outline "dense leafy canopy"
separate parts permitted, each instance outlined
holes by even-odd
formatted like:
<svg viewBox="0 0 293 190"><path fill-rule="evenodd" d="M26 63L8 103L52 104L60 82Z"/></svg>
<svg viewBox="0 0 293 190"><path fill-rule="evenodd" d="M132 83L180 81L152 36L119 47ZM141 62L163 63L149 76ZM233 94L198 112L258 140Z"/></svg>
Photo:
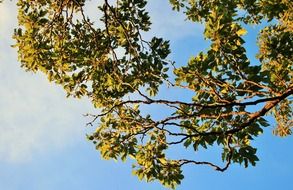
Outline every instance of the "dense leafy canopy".
<svg viewBox="0 0 293 190"><path fill-rule="evenodd" d="M145 40L142 33L149 32L151 25L151 20L146 9L147 0L104 0L98 1L97 17L101 20L94 22L83 9L87 1L83 0L18 0L18 15L19 27L15 31L14 37L18 51L19 59L26 70L35 72L40 71L46 74L49 80L63 86L69 96L81 97L85 96L90 98L95 107L101 109L101 114L95 115L89 125L98 125L96 131L87 137L95 143L97 149L105 159L125 159L129 157L134 159L133 173L141 179L158 180L164 185L174 188L183 179L182 166L188 164L208 165L219 171L225 171L231 163L239 163L245 166L257 164L256 150L249 142L263 132L263 128L269 125L264 115L273 115L277 124L274 133L280 136L291 135L292 121L292 100L290 96L293 92L292 76L293 36L293 3L289 0L170 0L174 11L182 11L191 22L201 22L205 26L204 37L211 42L209 49L191 57L186 65L180 66L167 59L170 52L169 41L154 36L151 40ZM213 146L222 150L223 168L210 161L197 161L194 156L183 158L173 157L169 150L175 146L177 150L192 149L196 152ZM257 56L259 63L251 63L246 54L243 36L246 32L244 27L248 24L260 25L263 21L268 23L260 32L258 38L259 52ZM180 93L194 93L190 101L175 100L170 97L163 99L158 98L159 89L164 85L171 89L178 88ZM142 111L145 106L157 106L152 109L158 109L158 104L163 111L172 114L159 116L148 115Z"/></svg>

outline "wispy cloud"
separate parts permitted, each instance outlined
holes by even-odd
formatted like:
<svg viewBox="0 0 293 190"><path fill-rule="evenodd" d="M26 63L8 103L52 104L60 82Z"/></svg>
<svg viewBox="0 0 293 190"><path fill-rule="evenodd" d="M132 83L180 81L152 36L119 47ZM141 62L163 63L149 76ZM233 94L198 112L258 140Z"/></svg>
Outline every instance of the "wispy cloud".
<svg viewBox="0 0 293 190"><path fill-rule="evenodd" d="M155 0L149 0L147 9L149 12L151 17L152 25L152 33L173 41L179 40L183 38L189 37L193 37L201 35L201 32L198 32L203 30L203 26L202 25L193 23L187 20L186 19L186 15L185 15L181 12L173 11L169 1L165 0L161 1Z"/></svg>
<svg viewBox="0 0 293 190"><path fill-rule="evenodd" d="M81 114L87 112L90 108L89 104L84 101L79 101L71 99L65 99L65 94L61 88L57 87L53 84L49 84L44 76L38 75L33 75L30 73L26 73L21 69L16 61L16 56L14 50L1 48L0 81L0 131L0 159L8 161L25 161L30 159L36 152L44 152L52 148L64 147L73 142L74 139L78 137L82 138L84 132L82 126L84 121Z"/></svg>
<svg viewBox="0 0 293 190"><path fill-rule="evenodd" d="M16 24L16 11L15 2L6 1L4 4L0 4L0 10L1 14L0 21L0 34L1 38L0 53L0 131L0 160L15 162L21 162L29 160L37 153L44 153L52 149L61 148L71 144L77 138L84 138L84 128L82 128L85 122L82 117L82 113L88 112L91 108L87 101L79 101L65 98L65 94L61 88L49 83L45 77L39 74L35 75L25 72L17 61L16 49L11 48L10 45L14 43L11 39L12 32Z"/></svg>
<svg viewBox="0 0 293 190"><path fill-rule="evenodd" d="M73 100L65 100L63 91L57 87L49 84L43 76L33 76L20 70L20 69L11 67L7 69L0 68L0 84L1 88L0 95L0 127L1 131L0 136L0 159L8 161L27 161L36 153L43 153L52 148L60 148L65 147L71 143L77 138L82 138L84 132L82 126L82 118L81 114L89 110L89 106L84 102L80 102Z"/></svg>

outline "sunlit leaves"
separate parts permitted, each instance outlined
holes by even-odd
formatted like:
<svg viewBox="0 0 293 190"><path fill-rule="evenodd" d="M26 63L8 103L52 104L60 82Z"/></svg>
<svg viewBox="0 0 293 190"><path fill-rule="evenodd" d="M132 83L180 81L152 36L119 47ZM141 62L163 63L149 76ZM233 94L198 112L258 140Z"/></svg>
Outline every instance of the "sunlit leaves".
<svg viewBox="0 0 293 190"><path fill-rule="evenodd" d="M94 23L84 10L87 1L81 0L50 1L40 0L34 1L18 0L19 11L18 16L19 25L14 34L20 62L26 70L35 72L40 71L47 75L49 80L61 85L69 96L90 98L94 106L101 109L100 115L91 115L93 119L88 125L97 126L96 131L88 135L88 139L93 142L103 158L126 161L128 157L133 159L133 174L147 181L159 180L165 187L176 188L183 178L182 166L186 164L195 164L208 165L219 171L225 171L232 162L246 166L255 165L258 160L257 151L252 145L252 140L263 133L263 128L269 126L266 115L272 114L278 123L273 133L282 137L292 134L292 101L289 97L293 92L292 86L293 24L292 25L293 9L291 1L287 0L173 0L169 1L174 10L183 12L191 22L200 22L205 27L203 35L210 44L209 48L191 56L187 64L176 64L170 60L170 42L157 35L145 41L143 33L151 30L151 19L146 9L147 0L119 0L115 3L103 0L96 11L101 24ZM211 162L172 158L168 151L177 146L176 151L190 149L196 153L212 147L221 149L224 166L217 166ZM247 24L261 24L264 20L267 24L261 31L258 38L259 52L257 56L259 63L250 62L244 45L247 32ZM177 100L171 95L162 99L157 96L164 87L178 89L185 101ZM158 106L160 114L145 113L145 106ZM187 90L191 100L186 99Z"/></svg>

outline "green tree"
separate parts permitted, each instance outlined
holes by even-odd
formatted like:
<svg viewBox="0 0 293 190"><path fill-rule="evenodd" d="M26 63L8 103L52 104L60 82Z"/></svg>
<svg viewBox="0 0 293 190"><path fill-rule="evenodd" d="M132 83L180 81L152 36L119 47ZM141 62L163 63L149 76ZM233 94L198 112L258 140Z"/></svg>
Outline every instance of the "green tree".
<svg viewBox="0 0 293 190"><path fill-rule="evenodd" d="M189 164L207 165L219 171L225 171L233 162L248 166L257 164L256 149L249 142L262 133L264 127L269 126L265 115L273 115L277 124L274 133L280 136L290 135L292 126L292 100L290 96L293 92L292 78L293 32L293 3L288 0L169 0L174 10L183 12L189 21L202 23L205 27L204 37L211 42L209 49L191 57L186 65L178 67L174 62L167 60L170 53L169 41L154 36L151 40L145 40L142 34L150 30L151 22L145 7L147 0L119 0L115 1L101 0L97 10L102 25L93 23L84 10L85 0L17 0L19 26L15 31L14 38L22 67L29 71L46 73L49 80L63 86L69 96L79 97L86 96L101 113L97 115L90 115L92 119L89 125L98 125L96 131L88 136L104 159L125 159L129 157L134 159L133 173L140 178L149 181L158 180L164 185L173 188L183 179L182 166ZM176 151L190 149L197 151L215 147L222 151L223 167L211 161L198 161L193 159L173 157L169 150L176 146ZM243 37L246 32L245 28L248 24L257 25L267 21L266 25L260 32L258 38L259 52L257 56L259 63L251 63L246 54ZM159 91L164 85L183 94L187 91L194 94L189 101L173 100L170 96L164 99L158 98ZM157 108L158 105L171 115L163 114L159 116L147 115L142 111L145 106Z"/></svg>

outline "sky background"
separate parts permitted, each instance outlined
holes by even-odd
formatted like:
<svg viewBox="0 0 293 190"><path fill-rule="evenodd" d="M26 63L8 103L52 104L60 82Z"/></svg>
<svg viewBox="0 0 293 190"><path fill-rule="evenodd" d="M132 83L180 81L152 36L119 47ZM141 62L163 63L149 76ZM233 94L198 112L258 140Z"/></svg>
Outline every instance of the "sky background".
<svg viewBox="0 0 293 190"><path fill-rule="evenodd" d="M0 7L0 190L80 190L84 189L115 190L161 190L166 189L157 182L149 183L140 180L131 174L131 163L125 163L102 160L99 154L91 143L86 140L85 134L91 131L84 126L88 119L81 115L89 112L96 113L89 101L85 99L79 100L65 97L66 95L60 87L48 82L44 75L24 72L17 60L16 49L9 47L15 42L10 38L17 23L15 1L5 1ZM185 178L177 189L182 190L199 189L203 190L222 189L236 189L240 190L255 189L264 189L268 190L281 189L293 189L293 154L292 150L293 140L292 136L285 138L272 136L272 126L266 129L264 134L253 143L258 149L258 155L260 159L256 167L245 168L233 164L230 169L222 174L208 167L202 166L184 166L184 172ZM195 55L201 50L205 50L209 44L203 40L202 31L202 26L184 22L184 17L172 12L167 0L158 1L150 0L149 9L151 13L153 28L152 32L171 40L171 47L173 52L171 58L184 65L190 55ZM256 53L256 35L260 28L253 27L248 30L246 38L246 46L251 57ZM94 15L96 9L90 8L90 14Z"/></svg>

